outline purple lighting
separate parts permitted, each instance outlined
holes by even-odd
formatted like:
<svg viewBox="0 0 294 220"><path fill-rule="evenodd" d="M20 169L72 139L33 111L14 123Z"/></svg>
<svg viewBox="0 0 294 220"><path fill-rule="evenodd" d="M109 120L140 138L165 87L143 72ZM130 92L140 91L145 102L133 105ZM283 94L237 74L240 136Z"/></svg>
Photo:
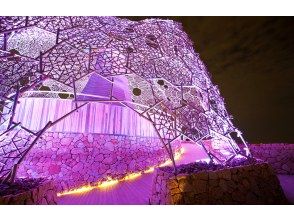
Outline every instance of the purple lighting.
<svg viewBox="0 0 294 220"><path fill-rule="evenodd" d="M250 152L239 130L233 125L217 86L212 84L209 74L198 53L194 52L193 45L179 23L170 20L150 19L137 22L111 17L16 17L12 19L5 17L0 17L2 25L0 29L0 37L3 43L0 54L0 178L11 178L17 176L54 178L60 185L60 190L67 189L111 177L121 177L156 166L170 157L176 170L174 155L179 149L180 138L187 139L200 145L211 162L224 164L236 157L251 157ZM232 133L236 133L245 146L240 148L231 136ZM19 175L14 174L15 168L20 166Z"/></svg>

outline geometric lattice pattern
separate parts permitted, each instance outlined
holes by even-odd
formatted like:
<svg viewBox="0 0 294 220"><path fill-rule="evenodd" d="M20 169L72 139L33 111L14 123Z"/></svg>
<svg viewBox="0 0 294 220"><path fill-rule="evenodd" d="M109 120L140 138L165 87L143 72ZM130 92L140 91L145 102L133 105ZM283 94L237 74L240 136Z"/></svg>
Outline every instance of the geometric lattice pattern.
<svg viewBox="0 0 294 220"><path fill-rule="evenodd" d="M14 110L19 97L69 98L76 103L76 108L80 108L87 104L87 99L79 100L77 94L81 93L91 75L95 74L114 85L116 77L123 76L127 79L132 96L132 101L120 100L111 93L108 98L108 102L115 102L132 109L152 123L169 155L173 158L173 153L170 145L172 141L182 136L202 145L210 157L212 161L224 163L237 155L249 156L248 148L240 149L229 134L236 131L243 141L241 134L233 125L217 86L212 84L208 71L197 53L193 50L193 45L179 23L168 20L150 19L137 22L111 17L0 17L0 136L0 177L6 175L8 170L18 162L34 138L39 138L41 131L31 131L13 121ZM202 140L216 140L208 147L204 145ZM105 97L102 101L98 96L95 101L105 102Z"/></svg>

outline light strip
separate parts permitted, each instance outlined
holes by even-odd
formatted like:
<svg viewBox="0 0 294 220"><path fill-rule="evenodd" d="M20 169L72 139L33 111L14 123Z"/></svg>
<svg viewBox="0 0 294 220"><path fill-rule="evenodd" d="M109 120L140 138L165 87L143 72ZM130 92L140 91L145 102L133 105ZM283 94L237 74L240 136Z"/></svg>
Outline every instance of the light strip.
<svg viewBox="0 0 294 220"><path fill-rule="evenodd" d="M152 173L156 169L154 168L167 166L172 164L172 163L171 159L169 159L164 162L156 166L149 167L149 168L141 172L137 172L131 173L120 179L113 179L110 177L108 177L106 181L99 182L97 185L89 185L83 186L79 188L73 189L59 193L57 193L58 198L59 197L72 194L79 194L84 193L90 191L94 189L101 189L118 184L120 182L127 181L135 179L139 177L143 174ZM175 153L174 158L175 160L179 160L183 153L184 153L184 149L182 148L181 148Z"/></svg>

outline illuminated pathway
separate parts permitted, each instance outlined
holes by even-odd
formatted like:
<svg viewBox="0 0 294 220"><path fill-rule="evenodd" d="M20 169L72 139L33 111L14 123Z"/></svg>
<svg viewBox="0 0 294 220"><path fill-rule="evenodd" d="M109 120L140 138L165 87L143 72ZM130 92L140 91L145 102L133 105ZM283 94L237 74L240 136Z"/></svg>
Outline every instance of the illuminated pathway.
<svg viewBox="0 0 294 220"><path fill-rule="evenodd" d="M135 179L121 182L113 186L111 186L101 189L94 189L90 191L78 194L66 195L58 198L58 204L94 205L97 204L103 205L112 204L122 205L125 204L148 204L148 200L151 192L152 184L153 173L147 173L149 174L144 174ZM186 143L181 146L184 148L184 152L181 157L177 162L177 164L183 164L192 162L196 160L203 159L207 157L200 147L189 143ZM292 204L294 204L294 195L291 189L294 183L294 176L278 175L282 187L287 197Z"/></svg>
<svg viewBox="0 0 294 220"><path fill-rule="evenodd" d="M148 204L148 200L151 192L152 184L153 173L147 173L149 174L144 174L135 179L126 181L120 182L118 184L101 189L94 189L90 191L78 194L74 194L62 196L58 198L58 204L80 204L78 205L87 204L87 205L94 204L144 204ZM201 147L192 144L186 143L181 146L184 148L184 152L179 160L177 160L177 164L183 164L192 162L197 159L201 159L206 158L206 154L202 151Z"/></svg>

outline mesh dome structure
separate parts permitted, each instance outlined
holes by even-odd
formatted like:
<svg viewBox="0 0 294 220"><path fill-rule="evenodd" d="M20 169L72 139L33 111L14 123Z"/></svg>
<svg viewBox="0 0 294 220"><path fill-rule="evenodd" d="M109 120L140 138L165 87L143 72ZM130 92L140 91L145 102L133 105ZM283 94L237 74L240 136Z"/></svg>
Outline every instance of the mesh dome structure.
<svg viewBox="0 0 294 220"><path fill-rule="evenodd" d="M217 86L212 83L209 72L200 58L199 54L194 51L193 44L184 31L180 23L171 20L149 19L137 22L113 17L0 17L0 161L0 178L10 174L13 166L20 163L24 157L47 129L61 122L63 118L93 102L99 102L122 106L133 111L150 122L170 157L174 158L170 142L183 137L201 145L208 155L211 161L215 163L225 163L237 156L248 157L250 153L243 139L240 131L233 125ZM31 97L57 99L66 99L72 103L72 108L65 114L54 121L50 121L38 127L28 127L22 122L15 119L15 113L20 97ZM245 144L243 148L239 147L230 135L235 131ZM27 134L25 138L19 135L20 131ZM42 118L42 114L34 117Z"/></svg>

